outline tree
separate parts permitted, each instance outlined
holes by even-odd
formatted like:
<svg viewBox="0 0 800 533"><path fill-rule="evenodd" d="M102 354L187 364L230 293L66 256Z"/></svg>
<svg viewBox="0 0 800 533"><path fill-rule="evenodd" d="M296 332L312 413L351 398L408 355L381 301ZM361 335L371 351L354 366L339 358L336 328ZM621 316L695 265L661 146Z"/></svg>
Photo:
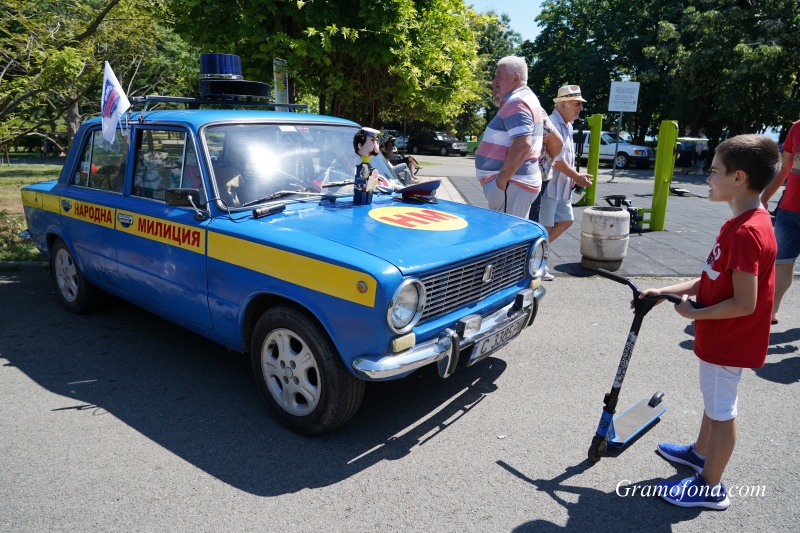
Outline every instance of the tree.
<svg viewBox="0 0 800 533"><path fill-rule="evenodd" d="M609 0L546 0L537 21L544 28L535 42L522 44L523 53L533 58L530 77L539 94L554 94L557 86L567 82L580 84L589 101L587 113L603 109L612 80L640 81L639 112L625 115L625 127L640 141L648 134L655 134L662 119L672 119L698 126L705 126L712 141L743 132L762 132L770 126L786 126L800 115L799 86L800 59L795 52L800 44L800 31L795 2L787 0L767 0L756 2L749 0L644 0L638 3Z"/></svg>
<svg viewBox="0 0 800 533"><path fill-rule="evenodd" d="M522 41L521 36L510 28L510 20L507 14L498 15L493 11L488 11L475 19L478 48L478 61L480 76L480 86L478 90L477 99L469 101L463 105L461 114L455 119L454 128L460 134L477 134L485 129L487 121L496 113L497 109L491 95L491 84L498 61L505 56L519 55L519 47Z"/></svg>
<svg viewBox="0 0 800 533"><path fill-rule="evenodd" d="M362 124L376 126L380 120L407 116L438 122L447 121L458 113L465 102L475 98L478 88L476 44L472 21L475 13L466 8L462 0L391 0L379 3L371 0L356 0L345 7L341 2L321 0L297 1L280 0L233 4L217 0L166 0L167 10L179 34L200 48L241 55L246 77L263 81L272 79L272 58L287 59L297 93L317 95L321 112L352 118Z"/></svg>
<svg viewBox="0 0 800 533"><path fill-rule="evenodd" d="M111 63L117 76L131 95L146 91L173 87L186 79L189 60L185 45L157 22L153 12L154 4L149 0L121 2L117 0L78 0L71 2L52 0L0 0L0 7L5 21L0 36L0 144L25 133L35 133L49 138L64 150L63 141L54 135L57 121L65 121L69 139L80 124L81 106L98 113L104 59Z"/></svg>

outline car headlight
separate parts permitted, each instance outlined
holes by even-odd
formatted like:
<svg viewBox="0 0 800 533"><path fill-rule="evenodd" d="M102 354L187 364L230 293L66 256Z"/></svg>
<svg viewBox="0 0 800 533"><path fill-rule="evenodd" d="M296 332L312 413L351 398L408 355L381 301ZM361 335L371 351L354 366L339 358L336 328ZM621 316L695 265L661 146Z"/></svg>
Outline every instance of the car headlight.
<svg viewBox="0 0 800 533"><path fill-rule="evenodd" d="M421 316L425 304L426 296L425 286L419 280L413 279L407 279L403 281L395 292L389 304L387 316L387 321L390 328L393 332L400 334L410 331L418 321Z"/></svg>
<svg viewBox="0 0 800 533"><path fill-rule="evenodd" d="M531 248L530 254L528 260L528 268L529 272L532 277L540 277L543 273L549 253L549 242L543 237L537 240Z"/></svg>

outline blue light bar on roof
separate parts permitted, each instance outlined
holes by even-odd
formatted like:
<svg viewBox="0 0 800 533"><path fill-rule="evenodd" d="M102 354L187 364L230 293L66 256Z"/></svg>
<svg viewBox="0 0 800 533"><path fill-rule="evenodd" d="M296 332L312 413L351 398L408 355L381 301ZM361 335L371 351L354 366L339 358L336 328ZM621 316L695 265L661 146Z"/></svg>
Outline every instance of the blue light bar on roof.
<svg viewBox="0 0 800 533"><path fill-rule="evenodd" d="M231 79L237 80L243 78L240 57L236 55L229 54L209 53L201 54L200 65L200 78Z"/></svg>

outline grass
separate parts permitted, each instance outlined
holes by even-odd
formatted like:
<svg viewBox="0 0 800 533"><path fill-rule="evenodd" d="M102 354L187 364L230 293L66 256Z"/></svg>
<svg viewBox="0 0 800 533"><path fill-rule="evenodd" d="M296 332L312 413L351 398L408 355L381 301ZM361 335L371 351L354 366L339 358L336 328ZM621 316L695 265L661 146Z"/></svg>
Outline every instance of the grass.
<svg viewBox="0 0 800 533"><path fill-rule="evenodd" d="M61 169L61 165L33 164L13 164L9 165L0 165L0 261L43 261L44 258L30 241L24 241L19 235L26 227L20 191L23 186L34 183L58 178Z"/></svg>

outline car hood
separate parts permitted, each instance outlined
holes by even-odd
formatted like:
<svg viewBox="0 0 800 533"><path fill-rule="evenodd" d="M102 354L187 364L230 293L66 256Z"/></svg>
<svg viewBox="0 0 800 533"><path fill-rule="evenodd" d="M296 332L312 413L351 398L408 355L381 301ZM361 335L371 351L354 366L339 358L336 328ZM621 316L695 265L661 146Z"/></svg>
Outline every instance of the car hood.
<svg viewBox="0 0 800 533"><path fill-rule="evenodd" d="M279 240L284 243L301 243L306 250L313 249L313 240L318 238L320 247L332 242L364 252L393 264L404 274L428 271L444 265L451 265L465 259L495 252L522 242L528 242L546 234L541 226L528 220L477 207L446 201L435 204L401 201L380 197L370 205L361 206L341 201L335 205L294 204L278 215L250 221L253 227L246 230L248 239L258 238L260 233L271 234L269 240L275 243L275 230L282 234Z"/></svg>

